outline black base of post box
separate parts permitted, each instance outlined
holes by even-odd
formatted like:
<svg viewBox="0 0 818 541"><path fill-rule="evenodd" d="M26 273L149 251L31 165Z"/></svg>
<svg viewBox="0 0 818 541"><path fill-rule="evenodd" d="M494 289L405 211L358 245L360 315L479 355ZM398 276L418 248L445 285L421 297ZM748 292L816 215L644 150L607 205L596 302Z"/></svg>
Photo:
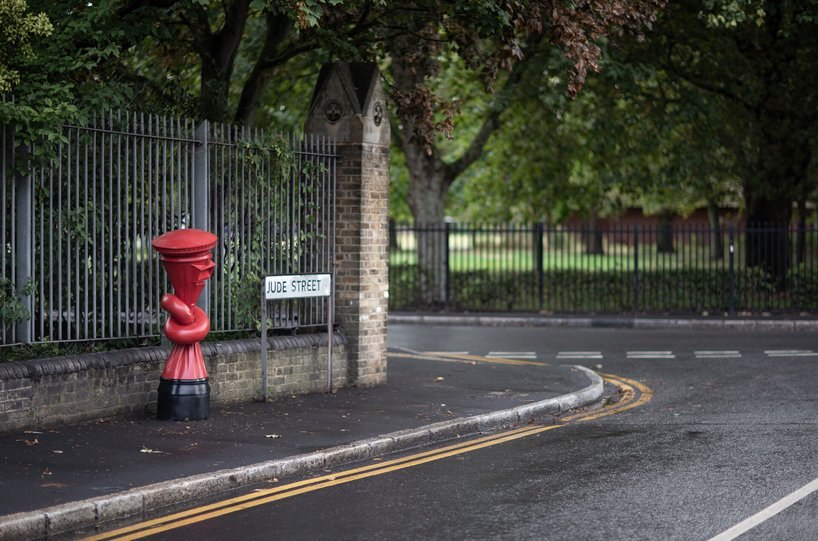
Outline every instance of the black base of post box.
<svg viewBox="0 0 818 541"><path fill-rule="evenodd" d="M181 421L190 420L206 420L209 416L210 390L208 379L194 380L168 380L160 377L160 383L158 389L157 412L157 419Z"/></svg>

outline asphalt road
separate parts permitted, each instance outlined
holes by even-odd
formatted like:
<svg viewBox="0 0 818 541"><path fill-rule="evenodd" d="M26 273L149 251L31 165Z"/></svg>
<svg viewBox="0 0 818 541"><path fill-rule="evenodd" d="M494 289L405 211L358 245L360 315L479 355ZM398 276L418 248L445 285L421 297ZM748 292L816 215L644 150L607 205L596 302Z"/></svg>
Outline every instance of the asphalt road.
<svg viewBox="0 0 818 541"><path fill-rule="evenodd" d="M545 539L562 540L661 539L708 540L743 522L818 478L818 438L816 376L818 365L818 338L806 333L773 333L600 329L532 329L395 326L390 327L390 347L424 351L458 351L472 354L534 359L555 364L579 364L642 382L653 391L652 401L625 412L565 426L419 465L317 490L157 535L154 539L452 539ZM793 505L779 504L771 518L765 515L739 539L818 540L818 492L793 495Z"/></svg>

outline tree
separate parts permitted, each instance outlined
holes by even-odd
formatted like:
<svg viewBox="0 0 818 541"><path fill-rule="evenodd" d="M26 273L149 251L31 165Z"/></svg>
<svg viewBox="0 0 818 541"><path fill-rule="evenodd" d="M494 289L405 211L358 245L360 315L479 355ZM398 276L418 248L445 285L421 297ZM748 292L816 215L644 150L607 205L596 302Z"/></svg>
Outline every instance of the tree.
<svg viewBox="0 0 818 541"><path fill-rule="evenodd" d="M660 2L644 1L630 2L600 0L577 3L546 2L455 5L454 11L429 18L412 13L406 24L409 32L391 40L388 49L391 60L389 72L394 86L393 95L400 125L393 129L405 158L409 176L408 202L416 223L422 226L440 226L444 221L446 197L451 186L482 154L490 138L501 124L500 117L514 98L514 92L523 80L539 78L536 68L553 49L560 50L569 60L568 91L575 95L581 87L589 69L597 70L601 50L596 42L613 30L636 30L651 21ZM455 157L446 157L434 133L441 132L451 137L455 107L432 92L430 86L454 53L461 56L467 68L480 73L488 91L499 81L501 90L489 101L472 137ZM422 288L433 296L428 301L434 304L442 302L445 287L440 244L436 235L420 235L417 241L418 259L422 274L434 285ZM498 79L499 68L506 68L507 74Z"/></svg>
<svg viewBox="0 0 818 541"><path fill-rule="evenodd" d="M467 36L480 36L481 22L492 18L478 9L459 14L457 32L450 36L450 28L435 21L416 21L415 31L405 38L392 41L390 73L394 84L398 116L404 128L397 130L410 177L409 200L416 221L422 223L440 223L444 216L445 197L453 182L480 157L489 139L501 124L500 118L504 110L515 98L515 88L527 79L536 85L543 67L553 49L559 50L568 59L566 83L570 94L576 94L584 83L588 70L598 70L601 50L597 42L604 36L623 29L637 31L652 21L661 2L625 2L604 0L578 3L535 2L525 5L510 4L506 13L501 12L496 22L501 29L490 35L492 40L479 40L473 37L466 48L460 42ZM467 66L474 70L479 59L492 59L480 69L486 83L496 83L498 67L506 67L508 71L495 98L487 103L483 116L477 122L480 127L457 157L445 156L433 134L438 130L451 137L453 112L450 104L437 98L430 90L430 82L440 75L442 63L450 59L446 45L454 43ZM499 57L497 51L506 54Z"/></svg>
<svg viewBox="0 0 818 541"><path fill-rule="evenodd" d="M659 69L698 95L698 100L706 100L719 107L718 124L723 135L720 139L732 153L742 185L744 204L750 229L747 240L746 257L748 266L762 267L780 286L789 269L791 250L788 233L782 229L772 238L760 229L762 225L785 227L791 222L792 206L807 181L809 165L814 156L818 111L818 1L782 2L755 0L686 0L671 4L649 37L651 48L642 48L638 59Z"/></svg>

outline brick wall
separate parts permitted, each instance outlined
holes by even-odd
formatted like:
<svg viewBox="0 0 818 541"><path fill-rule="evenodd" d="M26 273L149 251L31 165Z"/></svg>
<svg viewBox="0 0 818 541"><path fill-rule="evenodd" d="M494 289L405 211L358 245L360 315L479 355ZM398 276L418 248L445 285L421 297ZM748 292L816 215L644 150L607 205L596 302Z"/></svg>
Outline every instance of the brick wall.
<svg viewBox="0 0 818 541"><path fill-rule="evenodd" d="M0 364L0 432L27 427L42 427L115 416L155 416L158 382L170 348L152 347L49 359L13 362ZM327 386L327 336L323 334L269 338L268 361L268 385L271 397L325 391ZM259 340L239 340L226 342L204 342L202 348L210 378L211 404L253 400L261 396L261 350ZM335 388L348 384L346 339L337 333L334 338L333 380Z"/></svg>

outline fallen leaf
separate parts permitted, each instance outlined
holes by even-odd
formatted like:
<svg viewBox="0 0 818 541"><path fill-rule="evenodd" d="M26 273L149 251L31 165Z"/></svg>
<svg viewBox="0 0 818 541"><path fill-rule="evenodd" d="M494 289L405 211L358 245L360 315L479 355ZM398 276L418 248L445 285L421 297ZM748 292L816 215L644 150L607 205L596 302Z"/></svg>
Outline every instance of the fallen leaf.
<svg viewBox="0 0 818 541"><path fill-rule="evenodd" d="M39 444L39 442L37 438L36 438L32 440L24 439L26 440L19 440L17 441L21 441L27 446L35 446Z"/></svg>
<svg viewBox="0 0 818 541"><path fill-rule="evenodd" d="M445 378L443 377L437 377L436 376L435 381L444 381Z"/></svg>

